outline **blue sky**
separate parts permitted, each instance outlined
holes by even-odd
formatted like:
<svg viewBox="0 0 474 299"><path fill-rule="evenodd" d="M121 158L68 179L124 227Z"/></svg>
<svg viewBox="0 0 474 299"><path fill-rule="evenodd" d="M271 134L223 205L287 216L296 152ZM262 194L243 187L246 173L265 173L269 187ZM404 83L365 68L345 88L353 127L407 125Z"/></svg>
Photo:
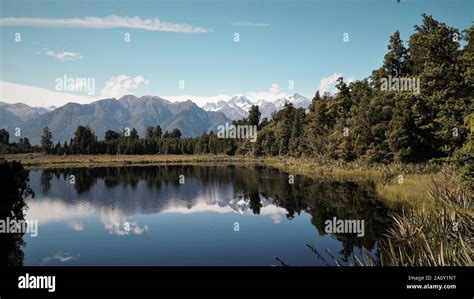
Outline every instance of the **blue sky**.
<svg viewBox="0 0 474 299"><path fill-rule="evenodd" d="M1 1L0 29L1 37L1 59L0 80L2 84L1 101L15 102L19 100L38 105L60 105L62 101L86 101L107 96L119 96L123 93L159 95L176 101L190 97L200 104L236 94L244 94L256 97L275 97L296 92L309 96L319 89L327 89L338 73L346 78L359 79L367 76L382 63L389 37L395 30L400 30L402 39L407 40L416 24L421 24L421 13L432 14L434 18L458 29L468 28L473 21L474 0L402 0L399 4L395 0L279 1L79 1ZM93 96L81 91L66 91L54 97L46 91L57 92L55 79L65 76L72 78L95 78L95 92ZM15 33L21 33L21 42L15 42ZM124 35L130 32L130 42L124 42ZM349 42L343 40L343 33L349 33ZM239 33L239 42L234 42L234 33ZM289 88L288 80L294 81L294 89ZM184 89L180 88L179 80L184 80ZM103 22L116 24L107 27ZM136 28L122 28L129 25Z"/></svg>

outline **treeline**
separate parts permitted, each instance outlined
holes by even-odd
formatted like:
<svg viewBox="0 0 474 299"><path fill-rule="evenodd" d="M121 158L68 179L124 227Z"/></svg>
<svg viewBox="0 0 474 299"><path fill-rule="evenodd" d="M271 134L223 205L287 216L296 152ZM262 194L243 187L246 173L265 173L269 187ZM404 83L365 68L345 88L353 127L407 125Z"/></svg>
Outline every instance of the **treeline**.
<svg viewBox="0 0 474 299"><path fill-rule="evenodd" d="M181 133L179 129L174 129L171 133L167 132L162 134L161 128L158 124L156 127L148 127L146 137L141 139L134 127L130 131L126 130L119 132L111 130L106 131L103 140L99 140L93 131L88 126L79 126L75 132L73 138L68 142L54 144L52 134L48 128L44 128L41 138L41 143L40 148L42 152L49 154L63 155L78 154L136 154L140 155L147 154L223 154L234 155L237 148L237 141L230 139L219 139L212 131L199 137L191 138L181 138Z"/></svg>
<svg viewBox="0 0 474 299"><path fill-rule="evenodd" d="M10 143L10 135L8 131L2 128L0 131L0 154L9 154L22 153L37 152L41 152L41 147L37 145L31 145L29 140L27 137L23 138L20 138L18 142L14 142Z"/></svg>
<svg viewBox="0 0 474 299"><path fill-rule="evenodd" d="M122 132L108 131L100 142L89 128L80 126L71 140L67 143L53 145L49 130L45 129L41 146L44 152L56 154L228 154L311 156L320 156L332 159L350 161L357 160L373 163L402 162L406 163L427 161L434 158L455 157L463 164L473 165L473 131L474 126L473 99L474 27L461 31L437 21L430 16L423 15L423 25L414 27L415 31L410 37L407 44L402 41L398 31L391 36L383 64L366 79L348 83L342 78L338 78L335 95L316 93L308 110L288 104L269 119L261 120L258 107L252 107L247 118L233 123L237 125L258 125L257 143L242 139L220 139L213 131L194 138L182 138L178 129L162 134L160 126L148 128L146 138L140 138L134 129L127 135ZM25 140L15 148L26 148ZM0 131L0 143L5 142Z"/></svg>
<svg viewBox="0 0 474 299"><path fill-rule="evenodd" d="M398 31L391 37L382 67L374 71L369 78L347 84L341 77L337 82L337 93L333 95L315 93L308 114L302 109L296 109L290 105L277 112L270 124L259 132L258 144L255 148L256 153L266 155L288 154L297 156L306 154L326 156L333 159L341 159L349 161L358 159L373 162L416 162L463 153L472 153L474 117L473 110L473 79L472 66L474 62L473 27L462 32L438 22L425 14L422 26L415 26L415 32L408 41L409 47L405 48ZM387 91L380 87L386 81L394 78L410 80L412 83L419 79L419 90L407 90L406 86L392 84L392 89ZM468 43L461 49L459 44L462 39Z"/></svg>

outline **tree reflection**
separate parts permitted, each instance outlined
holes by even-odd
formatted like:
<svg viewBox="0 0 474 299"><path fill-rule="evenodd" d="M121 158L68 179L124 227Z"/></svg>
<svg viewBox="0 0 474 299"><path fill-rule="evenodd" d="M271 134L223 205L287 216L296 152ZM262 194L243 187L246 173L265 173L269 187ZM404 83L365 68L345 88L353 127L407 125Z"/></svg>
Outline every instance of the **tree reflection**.
<svg viewBox="0 0 474 299"><path fill-rule="evenodd" d="M135 200L119 197L114 198L113 206L127 211L138 210L149 213L158 212L168 204L161 201L175 199L176 196L170 196L157 200L156 194L144 190L159 190L166 186L176 189L185 188L186 192L180 194L179 200L185 201L185 206L191 209L196 203L196 196L187 192L224 189L233 188L235 199L243 200L254 214L259 214L263 206L263 202L273 204L286 210L288 220L302 213L310 214L312 224L320 235L325 235L325 221L330 219L365 220L365 236L359 237L355 234L332 234L341 243L343 260L352 255L355 247L372 250L389 226L394 210L386 205L378 197L372 181L359 182L322 179L315 180L300 176L296 176L294 184L289 184L287 175L274 169L258 166L251 167L225 166L162 165L155 166L110 167L58 169L44 170L50 173L47 177L55 176L67 178L71 174L75 176L74 188L77 194L87 193L101 180L102 186L108 189L122 186L133 188L137 194L133 194ZM186 187L179 184L179 175L185 175ZM135 190L140 182L145 186L140 191ZM50 181L41 179L41 183L46 184ZM105 202L105 198L95 198Z"/></svg>
<svg viewBox="0 0 474 299"><path fill-rule="evenodd" d="M29 176L29 172L24 169L20 163L15 161L9 162L0 159L0 183L2 195L0 202L0 219L4 221L8 218L11 220L24 220L24 212L26 205L24 198L30 195L33 196L33 191L28 187ZM23 237L23 233L0 233L0 266L4 267L13 266L19 266L23 265L24 254L21 248L24 244Z"/></svg>

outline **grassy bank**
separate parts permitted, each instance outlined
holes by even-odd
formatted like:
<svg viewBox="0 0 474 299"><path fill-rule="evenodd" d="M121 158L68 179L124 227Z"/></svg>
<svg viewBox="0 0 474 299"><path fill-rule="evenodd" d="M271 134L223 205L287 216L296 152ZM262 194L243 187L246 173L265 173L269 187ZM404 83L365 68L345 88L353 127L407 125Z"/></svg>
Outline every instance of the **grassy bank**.
<svg viewBox="0 0 474 299"><path fill-rule="evenodd" d="M251 159L232 157L224 155L60 155L28 154L17 154L15 155L8 155L2 156L7 160L16 160L21 161L22 165L30 169L39 168L76 167L75 166L85 167L104 166L137 165L172 164L217 163L236 163Z"/></svg>
<svg viewBox="0 0 474 299"><path fill-rule="evenodd" d="M440 166L427 164L413 165L394 164L384 165L367 165L355 163L339 163L331 161L320 161L312 159L299 159L291 158L279 159L267 158L265 163L286 172L291 173L300 174L315 178L327 177L332 179L361 180L372 180L376 182L376 189L380 196L389 203L401 203L406 205L419 207L424 206L431 207L433 203L427 196L428 187L434 182L438 181L441 177Z"/></svg>
<svg viewBox="0 0 474 299"><path fill-rule="evenodd" d="M7 160L18 160L28 169L68 167L87 167L133 165L187 164L261 164L273 167L288 173L308 176L314 178L319 178L353 180L374 180L377 186L377 190L381 197L388 202L406 204L412 206L430 206L431 202L426 195L429 185L440 178L440 167L426 164L418 165L402 165L398 164L382 165L368 165L353 163L340 163L332 161L325 161L320 159L277 157L270 157L258 158L242 156L212 155L70 155L19 154L3 156Z"/></svg>

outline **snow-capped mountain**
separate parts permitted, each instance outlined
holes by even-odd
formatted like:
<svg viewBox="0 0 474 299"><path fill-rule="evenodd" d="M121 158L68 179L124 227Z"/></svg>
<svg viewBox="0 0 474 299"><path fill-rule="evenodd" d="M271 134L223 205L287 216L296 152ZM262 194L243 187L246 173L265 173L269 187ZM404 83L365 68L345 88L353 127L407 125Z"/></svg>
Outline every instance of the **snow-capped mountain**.
<svg viewBox="0 0 474 299"><path fill-rule="evenodd" d="M17 117L22 121L27 121L47 112L54 110L55 108L54 106L46 107L34 107L27 105L23 103L19 103L11 104L0 102L0 109L4 109Z"/></svg>
<svg viewBox="0 0 474 299"><path fill-rule="evenodd" d="M241 95L237 95L232 97L226 101L222 100L215 103L209 103L205 104L202 108L207 111L222 112L228 117L233 120L240 119L248 115L248 111L254 102L245 96Z"/></svg>
<svg viewBox="0 0 474 299"><path fill-rule="evenodd" d="M297 108L301 107L307 109L310 103L310 100L304 96L297 93L290 95L290 96L274 100L256 99L250 99L243 95L236 95L227 100L221 100L215 103L207 103L202 108L207 111L223 112L228 118L235 120L241 119L248 116L248 112L251 106L254 105L258 105L262 114L262 118L266 117L270 118L272 113L284 107L285 103L292 103Z"/></svg>

